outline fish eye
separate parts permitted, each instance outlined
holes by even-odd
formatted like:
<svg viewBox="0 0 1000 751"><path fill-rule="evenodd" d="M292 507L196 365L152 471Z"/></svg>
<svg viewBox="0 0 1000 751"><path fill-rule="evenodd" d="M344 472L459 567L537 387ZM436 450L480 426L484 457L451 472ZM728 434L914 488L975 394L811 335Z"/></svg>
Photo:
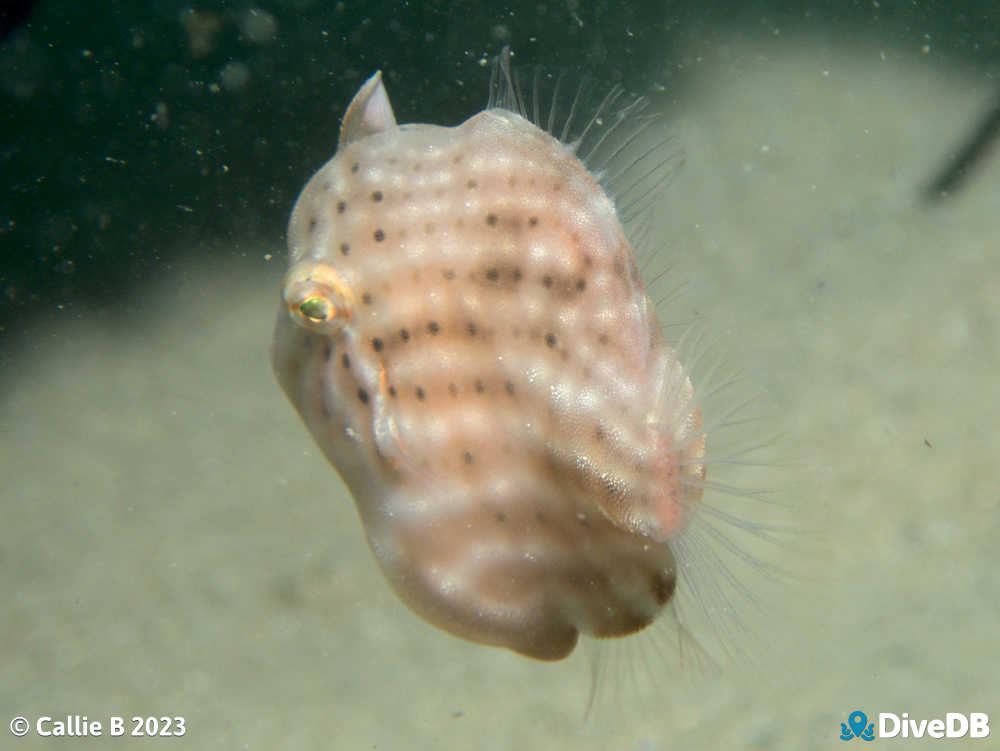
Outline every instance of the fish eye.
<svg viewBox="0 0 1000 751"><path fill-rule="evenodd" d="M331 267L320 264L313 264L294 269L287 275L282 295L285 306L293 321L302 327L317 333L329 335L338 331L351 319L353 307L353 295L349 287Z"/></svg>
<svg viewBox="0 0 1000 751"><path fill-rule="evenodd" d="M299 306L299 312L312 323L317 324L326 324L335 314L335 310L333 305L326 298L319 296L312 296L303 301Z"/></svg>
<svg viewBox="0 0 1000 751"><path fill-rule="evenodd" d="M300 301L294 298L288 301L288 309L293 319L300 325L317 333L331 334L340 329L350 317L350 308L345 298L335 289L322 289L320 290L302 290L303 294L299 297Z"/></svg>

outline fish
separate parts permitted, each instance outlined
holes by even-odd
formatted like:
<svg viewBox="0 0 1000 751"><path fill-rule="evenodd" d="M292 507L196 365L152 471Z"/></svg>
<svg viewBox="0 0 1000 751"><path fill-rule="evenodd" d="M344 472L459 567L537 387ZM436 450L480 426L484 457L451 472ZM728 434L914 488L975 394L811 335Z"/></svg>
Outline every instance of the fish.
<svg viewBox="0 0 1000 751"><path fill-rule="evenodd" d="M416 615L453 636L545 661L562 660L574 650L581 634L599 639L634 635L656 620L675 594L679 568L671 545L694 515L705 486L707 438L693 381L662 327L637 263L638 236L671 169L657 117L644 114L646 100L613 88L588 115L578 87L564 115L553 106L547 117L510 67L506 52L495 65L489 106L456 126L398 124L380 71L366 80L345 110L335 155L309 179L294 205L288 228L288 257L272 344L272 365L278 382L315 441L350 491L372 552L388 584Z"/></svg>

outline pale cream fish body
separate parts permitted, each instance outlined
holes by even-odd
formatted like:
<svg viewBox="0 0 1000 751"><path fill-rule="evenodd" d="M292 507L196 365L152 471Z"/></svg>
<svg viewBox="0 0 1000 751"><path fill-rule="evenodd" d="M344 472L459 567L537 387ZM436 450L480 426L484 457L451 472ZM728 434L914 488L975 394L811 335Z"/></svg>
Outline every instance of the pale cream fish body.
<svg viewBox="0 0 1000 751"><path fill-rule="evenodd" d="M345 115L337 153L309 182L297 201L289 227L290 261L274 336L273 361L278 380L323 451L350 489L378 564L400 597L424 619L455 635L543 659L559 659L572 651L580 632L600 637L627 635L649 625L673 594L677 573L668 540L682 529L700 492L705 444L691 382L665 340L612 201L570 148L511 110L488 108L455 128L397 124L378 73L363 85Z"/></svg>

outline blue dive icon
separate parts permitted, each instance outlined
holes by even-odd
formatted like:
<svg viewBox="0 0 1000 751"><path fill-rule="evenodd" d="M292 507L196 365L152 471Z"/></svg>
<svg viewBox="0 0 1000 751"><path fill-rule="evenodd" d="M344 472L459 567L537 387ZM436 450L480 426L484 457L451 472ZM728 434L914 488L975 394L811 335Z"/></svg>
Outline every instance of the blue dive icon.
<svg viewBox="0 0 1000 751"><path fill-rule="evenodd" d="M874 723L869 724L865 713L859 710L855 710L849 715L847 723L841 723L841 740L847 741L856 737L866 741L870 741L874 740Z"/></svg>

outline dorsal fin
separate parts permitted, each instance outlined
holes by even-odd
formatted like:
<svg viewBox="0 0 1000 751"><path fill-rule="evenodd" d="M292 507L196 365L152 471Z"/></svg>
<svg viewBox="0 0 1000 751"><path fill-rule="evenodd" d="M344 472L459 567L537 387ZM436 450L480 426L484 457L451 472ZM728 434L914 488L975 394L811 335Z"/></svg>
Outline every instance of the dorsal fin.
<svg viewBox="0 0 1000 751"><path fill-rule="evenodd" d="M392 108L381 79L381 71L377 71L362 86L354 97L347 109L341 125L338 145L338 149L370 135L395 128L397 125Z"/></svg>
<svg viewBox="0 0 1000 751"><path fill-rule="evenodd" d="M547 72L539 67L511 67L511 49L506 46L494 60L488 105L513 111L567 145L587 168L614 203L627 234L642 264L656 251L646 243L653 207L684 159L661 115L646 112L649 102L646 97L628 93L620 85L604 86L587 75L565 70Z"/></svg>

